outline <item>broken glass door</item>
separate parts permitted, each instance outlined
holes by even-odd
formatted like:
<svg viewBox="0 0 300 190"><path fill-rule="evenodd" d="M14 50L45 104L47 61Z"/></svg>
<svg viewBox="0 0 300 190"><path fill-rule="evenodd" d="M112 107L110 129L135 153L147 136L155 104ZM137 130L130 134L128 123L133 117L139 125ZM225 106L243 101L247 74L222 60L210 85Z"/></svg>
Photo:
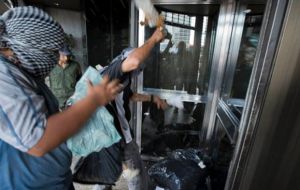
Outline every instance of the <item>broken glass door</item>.
<svg viewBox="0 0 300 190"><path fill-rule="evenodd" d="M165 19L166 28L170 34L168 38L155 47L145 65L144 73L139 77L138 91L141 93L157 95L166 100L171 104L166 110L159 110L152 104L146 103L140 104L140 110L137 111L137 117L140 118L141 128L137 130L137 140L141 147L142 154L155 157L164 156L169 152L176 149L181 148L199 147L199 134L201 130L206 104L210 74L219 10L219 4L179 5L170 5L165 4L156 6ZM148 27L140 27L139 28L141 34L139 42L143 42L150 37L154 30Z"/></svg>

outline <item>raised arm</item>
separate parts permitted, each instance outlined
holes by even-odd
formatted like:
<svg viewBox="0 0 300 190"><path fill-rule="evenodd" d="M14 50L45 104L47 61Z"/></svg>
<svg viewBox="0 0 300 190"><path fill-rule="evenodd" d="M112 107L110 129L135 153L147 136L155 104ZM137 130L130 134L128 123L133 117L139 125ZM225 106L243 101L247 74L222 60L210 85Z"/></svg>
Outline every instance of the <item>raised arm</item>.
<svg viewBox="0 0 300 190"><path fill-rule="evenodd" d="M152 49L155 45L157 43L158 43L164 39L165 35L162 30L163 30L162 27L160 27L156 29L156 30L153 34L141 47L137 48L131 52L128 56L124 61L122 65L122 72L127 73L125 72L130 72L138 68L149 55Z"/></svg>

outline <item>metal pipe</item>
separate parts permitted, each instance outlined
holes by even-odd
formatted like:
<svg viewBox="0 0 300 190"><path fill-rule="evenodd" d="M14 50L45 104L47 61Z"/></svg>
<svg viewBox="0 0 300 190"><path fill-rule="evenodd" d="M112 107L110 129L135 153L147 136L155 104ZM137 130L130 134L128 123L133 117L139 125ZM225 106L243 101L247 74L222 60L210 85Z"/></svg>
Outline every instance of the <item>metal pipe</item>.
<svg viewBox="0 0 300 190"><path fill-rule="evenodd" d="M214 131L218 101L220 97L221 90L223 78L225 72L227 56L229 48L230 43L230 39L232 31L232 27L234 20L234 15L236 2L232 0L227 0L229 1L224 1L221 5L220 14L219 14L217 30L216 37L214 54L210 77L208 93L208 102L206 107L202 129L200 136L200 140L202 145L208 145Z"/></svg>

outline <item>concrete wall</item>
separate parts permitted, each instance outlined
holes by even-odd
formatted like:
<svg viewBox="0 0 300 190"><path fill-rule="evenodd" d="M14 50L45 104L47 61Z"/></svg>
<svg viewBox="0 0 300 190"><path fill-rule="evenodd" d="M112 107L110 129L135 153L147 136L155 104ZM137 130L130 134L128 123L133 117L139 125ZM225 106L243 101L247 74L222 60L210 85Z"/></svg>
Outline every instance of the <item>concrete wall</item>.
<svg viewBox="0 0 300 190"><path fill-rule="evenodd" d="M74 37L75 42L75 46L72 50L73 53L75 57L75 60L81 64L82 69L85 69L88 64L87 56L86 35L86 29L85 20L84 20L81 12L77 11L72 11L63 9L51 8L46 8L45 10L57 21L61 24L65 32L65 33L70 34Z"/></svg>

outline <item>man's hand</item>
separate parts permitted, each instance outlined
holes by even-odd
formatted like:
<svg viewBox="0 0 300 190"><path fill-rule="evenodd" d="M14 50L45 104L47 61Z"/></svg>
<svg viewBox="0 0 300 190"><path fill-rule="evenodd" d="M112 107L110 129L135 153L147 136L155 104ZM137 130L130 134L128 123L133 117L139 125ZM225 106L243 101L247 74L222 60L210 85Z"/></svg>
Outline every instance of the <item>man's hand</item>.
<svg viewBox="0 0 300 190"><path fill-rule="evenodd" d="M163 110L167 108L168 106L168 105L165 100L159 99L161 98L155 95L153 97L153 103L155 103L156 104L158 109L163 109Z"/></svg>
<svg viewBox="0 0 300 190"><path fill-rule="evenodd" d="M92 97L97 105L100 106L106 105L108 103L112 100L114 99L121 89L121 85L119 84L118 80L115 80L109 81L109 77L108 76L104 76L103 79L100 84L94 86L89 82L88 96Z"/></svg>
<svg viewBox="0 0 300 190"><path fill-rule="evenodd" d="M149 55L152 49L155 45L163 40L166 34L164 34L163 26L156 29L156 30L152 35L141 47L137 48L130 53L127 58L123 61L121 69L123 73L125 73L133 71L139 68L140 66L145 60Z"/></svg>
<svg viewBox="0 0 300 190"><path fill-rule="evenodd" d="M50 116L47 120L47 125L43 135L40 139L37 144L30 148L27 153L31 155L40 157L44 155L58 146L69 138L75 134L83 127L86 122L92 115L99 106L103 106L115 98L115 97L120 90L121 86L117 80L109 81L108 77L104 75L102 82L96 85L89 84L87 96L77 102L71 106L67 109L63 111Z"/></svg>
<svg viewBox="0 0 300 190"><path fill-rule="evenodd" d="M158 27L154 33L152 34L151 38L155 40L156 43L158 43L162 41L163 41L166 36L166 32L165 34L164 29L163 27Z"/></svg>

